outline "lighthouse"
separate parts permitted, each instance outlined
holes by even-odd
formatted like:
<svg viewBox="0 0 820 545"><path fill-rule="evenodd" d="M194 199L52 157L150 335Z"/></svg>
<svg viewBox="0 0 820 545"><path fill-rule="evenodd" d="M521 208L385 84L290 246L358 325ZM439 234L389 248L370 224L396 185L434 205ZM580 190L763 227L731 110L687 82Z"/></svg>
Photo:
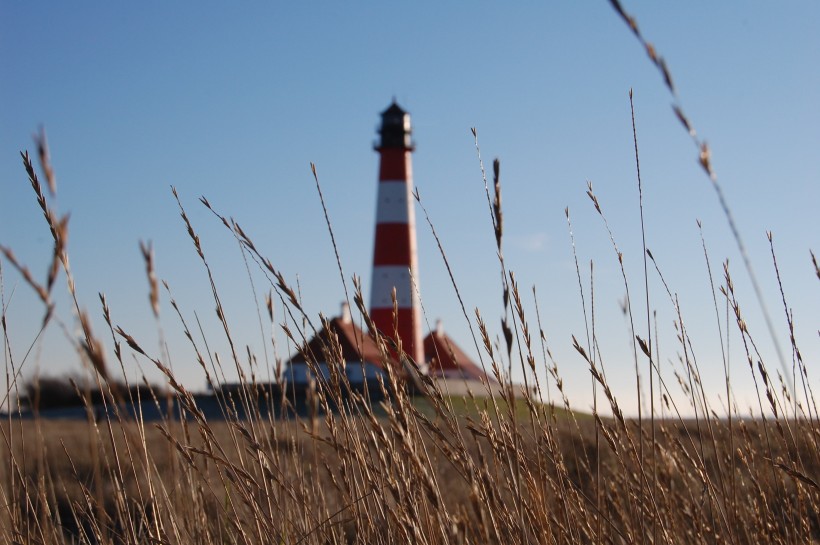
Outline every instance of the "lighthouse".
<svg viewBox="0 0 820 545"><path fill-rule="evenodd" d="M424 361L420 309L418 297L418 271L417 248L412 190L412 174L411 155L414 149L410 117L395 101L381 115L381 125L378 132L379 138L374 147L380 157L377 198L376 221L371 288L370 313L373 323L380 333L401 345L402 352L421 365ZM397 309L394 323L393 293L395 289Z"/></svg>

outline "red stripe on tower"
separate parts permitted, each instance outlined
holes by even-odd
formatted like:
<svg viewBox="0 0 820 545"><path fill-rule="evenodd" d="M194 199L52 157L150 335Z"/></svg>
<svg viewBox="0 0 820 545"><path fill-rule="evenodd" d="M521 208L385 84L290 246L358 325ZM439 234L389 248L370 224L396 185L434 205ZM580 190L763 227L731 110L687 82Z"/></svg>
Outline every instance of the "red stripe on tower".
<svg viewBox="0 0 820 545"><path fill-rule="evenodd" d="M419 303L417 294L418 274L414 206L413 208L411 154L415 147L411 139L410 116L394 102L381 114L380 140L374 148L380 155L380 160L373 267L370 308L371 317L375 326L381 333L397 342L401 340L402 352L420 364L424 361ZM398 311L396 318L397 328L394 324L392 292L395 288ZM397 329L398 338L394 333Z"/></svg>

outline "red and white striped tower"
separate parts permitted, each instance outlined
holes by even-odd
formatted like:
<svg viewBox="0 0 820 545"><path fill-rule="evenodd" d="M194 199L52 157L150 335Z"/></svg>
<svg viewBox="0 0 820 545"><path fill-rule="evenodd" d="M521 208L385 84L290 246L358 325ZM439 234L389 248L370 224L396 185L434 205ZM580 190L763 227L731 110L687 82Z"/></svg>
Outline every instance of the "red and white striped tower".
<svg viewBox="0 0 820 545"><path fill-rule="evenodd" d="M410 116L396 104L395 100L381 115L380 141L373 147L380 155L380 159L373 269L371 284L370 314L377 329L386 336L395 340L392 292L395 287L398 310L397 329L403 351L421 365L424 361L420 309L417 292L418 276L417 249L412 188L411 154L415 147L411 139L411 127Z"/></svg>

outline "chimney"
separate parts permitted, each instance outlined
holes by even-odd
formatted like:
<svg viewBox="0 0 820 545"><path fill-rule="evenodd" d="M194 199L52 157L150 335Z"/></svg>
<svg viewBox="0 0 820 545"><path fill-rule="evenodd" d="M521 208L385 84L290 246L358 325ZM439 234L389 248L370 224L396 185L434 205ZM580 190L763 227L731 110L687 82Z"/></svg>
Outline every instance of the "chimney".
<svg viewBox="0 0 820 545"><path fill-rule="evenodd" d="M437 337L443 337L444 335L444 329L443 322L439 317L436 322L436 326L435 333Z"/></svg>
<svg viewBox="0 0 820 545"><path fill-rule="evenodd" d="M352 323L351 313L349 304L346 302L342 302L341 306L341 310L340 319L342 323L347 324Z"/></svg>

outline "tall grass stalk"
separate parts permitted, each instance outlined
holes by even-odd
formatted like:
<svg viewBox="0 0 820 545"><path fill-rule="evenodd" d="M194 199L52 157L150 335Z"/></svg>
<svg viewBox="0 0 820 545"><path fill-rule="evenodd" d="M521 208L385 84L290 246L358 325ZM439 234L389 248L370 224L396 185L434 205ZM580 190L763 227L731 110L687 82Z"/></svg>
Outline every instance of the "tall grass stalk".
<svg viewBox="0 0 820 545"><path fill-rule="evenodd" d="M575 411L542 321L536 287L530 301L503 253L504 230L499 160L493 162L491 191L474 128L473 133L498 261L503 312L497 334L477 308L469 312L443 242L418 192L413 193L437 244L487 378L460 398L450 394L450 384L421 373L422 362L392 363L403 347L373 329L359 278L353 275L350 292L315 166L313 173L346 298L377 349L385 371L373 388L363 391L348 379L346 359L340 339L331 334L316 346L306 342L331 323L324 315L310 316L302 304L300 285L289 282L238 223L220 213L203 197L200 202L238 243L250 280L262 337L266 326L281 328L286 340L282 352L301 354L314 376L303 400L292 396L274 336L263 373L254 351L239 344L223 304L224 296L181 197L173 190L180 216L207 281L220 339L207 336L204 322L215 319L178 306L169 283L160 283L151 244L140 244L159 343L155 351L117 319L104 294L98 295L106 338L95 336L69 264L67 244L69 221L55 209L56 178L43 132L36 140L40 173L26 152L22 166L51 236L52 249L44 280L40 280L5 246L0 246L0 297L7 399L22 403L0 423L0 543L189 544L312 544L369 543L476 544L676 543L787 544L820 543L820 423L808 362L801 351L771 235L770 250L792 352L791 372L776 373L761 352L756 327L741 310L746 295L735 286L728 260L714 276L702 228L700 233L721 350L725 399L717 403L708 394L687 315L648 245L634 103L630 94L641 234L646 331L639 333L625 259L591 183L586 192L618 262L634 368L638 418L627 417L606 373L613 368L599 341L600 268L580 266L569 208L565 210L583 320L582 341L572 336L572 361L591 373L592 414ZM47 327L60 328L84 363L84 374L71 381L69 395L84 403L84 419L67 421L37 416L38 405L57 392L27 373L26 363ZM714 185L751 277L751 265L711 166L708 146L698 138L679 104L669 69L617 0L610 2L641 42L676 100L675 113L697 144L701 163ZM33 343L21 347L9 332L11 292L5 293L9 268L36 296L44 314ZM176 374L159 311L168 306L213 394L209 397L189 391ZM678 360L662 374L657 305L669 306L674 318ZM754 381L757 407L746 415L734 397L732 361L741 359ZM55 289L61 274L80 333L73 333L57 311ZM159 370L163 386L127 380L132 360ZM643 407L642 361L648 362L649 407ZM240 377L241 387L221 388L232 373ZM229 348L226 359L212 348L224 342ZM24 418L23 402L33 409L34 419ZM663 289L650 291L650 274Z"/></svg>

